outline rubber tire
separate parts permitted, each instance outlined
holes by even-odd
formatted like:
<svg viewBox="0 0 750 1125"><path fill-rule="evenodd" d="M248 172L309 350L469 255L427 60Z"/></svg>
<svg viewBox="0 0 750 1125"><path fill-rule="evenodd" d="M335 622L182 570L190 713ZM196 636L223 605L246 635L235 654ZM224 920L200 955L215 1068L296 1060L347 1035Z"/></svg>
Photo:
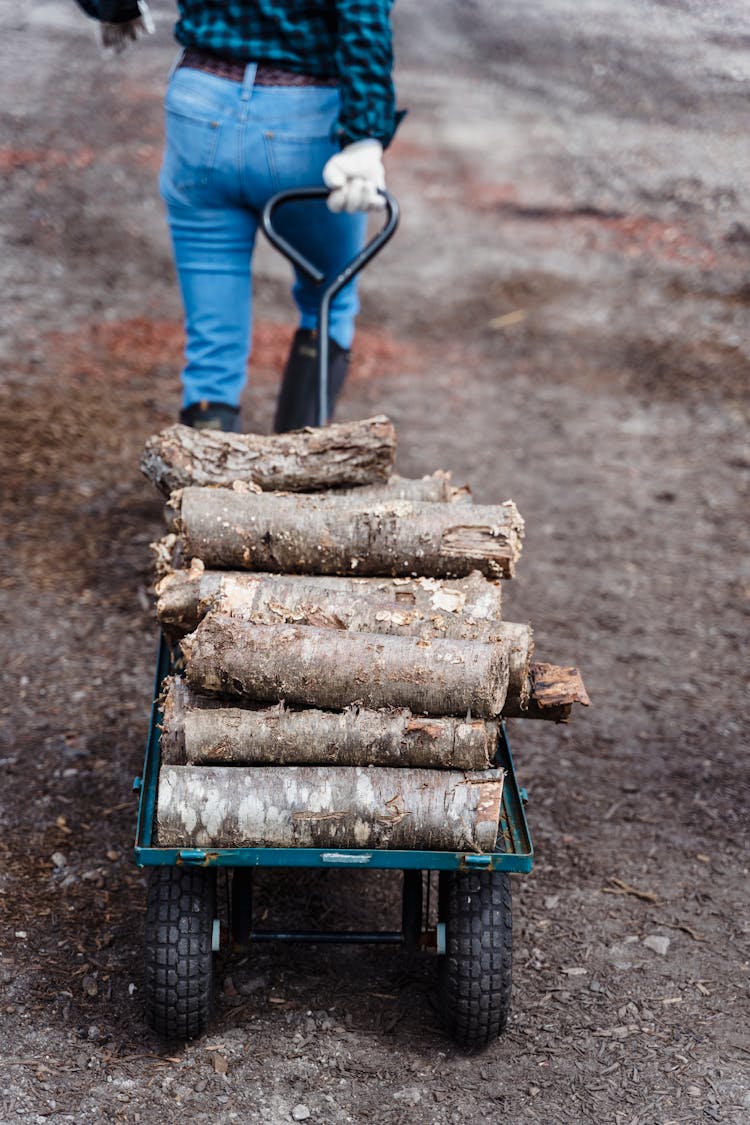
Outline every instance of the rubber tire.
<svg viewBox="0 0 750 1125"><path fill-rule="evenodd" d="M160 1036L169 1040L183 1040L197 1037L205 1031L212 1013L214 976L212 942L214 917L216 913L216 872L203 868L166 866L153 868L149 881L145 930L145 1003L147 1024Z"/></svg>
<svg viewBox="0 0 750 1125"><path fill-rule="evenodd" d="M472 1051L482 1050L502 1034L509 1016L512 984L512 913L510 880L506 872L440 872L438 917L446 926L446 952L439 960L439 1000L444 1027L451 1039L462 1048Z"/></svg>

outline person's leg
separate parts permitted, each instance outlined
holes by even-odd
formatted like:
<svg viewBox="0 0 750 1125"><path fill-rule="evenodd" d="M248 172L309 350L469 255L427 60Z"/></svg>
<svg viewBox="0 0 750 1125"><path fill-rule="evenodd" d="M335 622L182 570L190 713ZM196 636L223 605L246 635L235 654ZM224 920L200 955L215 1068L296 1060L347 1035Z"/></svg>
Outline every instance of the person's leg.
<svg viewBox="0 0 750 1125"><path fill-rule="evenodd" d="M299 328L294 336L283 374L274 420L274 432L278 433L320 424L319 397L318 343L316 329ZM341 348L333 338L329 342L327 373L328 377L328 422L332 417L337 399L345 381L349 366L350 354L349 350Z"/></svg>
<svg viewBox="0 0 750 1125"><path fill-rule="evenodd" d="M256 214L245 206L237 187L236 139L241 107L241 85L183 67L172 76L167 96L167 141L159 185L166 207L184 308L186 333L185 366L182 373L184 421L205 417L198 404L220 403L230 422L245 383L250 340L251 310L250 266L257 223Z"/></svg>
<svg viewBox="0 0 750 1125"><path fill-rule="evenodd" d="M293 292L300 314L300 326L294 338L283 376L274 425L276 432L319 424L318 392L319 384L316 329L318 324L318 293L315 286L298 273ZM288 218L285 237L329 277L335 276L355 257L363 245L366 231L366 215L333 215L323 203L308 203ZM355 281L343 289L331 303L329 323L328 395L330 419L348 372L355 319L359 306Z"/></svg>
<svg viewBox="0 0 750 1125"><path fill-rule="evenodd" d="M334 277L357 256L365 242L367 217L364 213L346 214L334 214L329 211L324 201L317 201L294 207L290 206L284 230L286 237L328 277ZM356 316L359 310L356 279L338 293L331 303L329 330L330 337L343 349L348 350L352 346ZM293 290L293 295L299 310L301 329L317 328L318 295L316 287L304 277L298 275Z"/></svg>
<svg viewBox="0 0 750 1125"><path fill-rule="evenodd" d="M186 333L185 364L182 374L184 409L200 401L224 403L237 408L245 382L250 341L251 313L250 267L256 224L253 214L240 208L210 208L184 207L168 202L167 211L184 308Z"/></svg>
<svg viewBox="0 0 750 1125"><path fill-rule="evenodd" d="M339 95L335 89L281 89L255 90L256 110L264 115L264 137L269 169L270 190L274 192L302 186L323 186L322 171L327 160L339 149L330 136L339 108ZM275 223L280 232L329 278L336 275L361 250L366 234L366 215L332 214L323 200L285 205L276 212ZM275 430L284 430L317 423L317 342L315 336L318 318L319 289L298 272L292 292L299 311L299 323L284 373L276 414ZM342 290L332 302L330 319L329 398L332 409L346 376L358 305L356 280Z"/></svg>

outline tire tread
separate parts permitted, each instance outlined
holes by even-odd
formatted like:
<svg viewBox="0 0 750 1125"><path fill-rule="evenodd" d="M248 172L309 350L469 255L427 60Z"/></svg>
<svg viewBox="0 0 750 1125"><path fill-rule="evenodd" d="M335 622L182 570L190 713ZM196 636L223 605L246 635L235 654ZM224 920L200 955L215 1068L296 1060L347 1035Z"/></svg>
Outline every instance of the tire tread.
<svg viewBox="0 0 750 1125"><path fill-rule="evenodd" d="M512 983L512 917L510 880L505 872L442 872L440 894L442 920L446 922L446 952L442 959L440 978L441 1007L445 1028L452 1039L466 1050L481 1050L502 1034L508 1021Z"/></svg>
<svg viewBox="0 0 750 1125"><path fill-rule="evenodd" d="M151 874L148 891L145 932L145 980L146 1018L150 1027L163 1038L176 1040L194 1038L203 1033L209 1023L213 1001L213 967L212 934L215 905L215 873L199 868L167 867L156 867Z"/></svg>

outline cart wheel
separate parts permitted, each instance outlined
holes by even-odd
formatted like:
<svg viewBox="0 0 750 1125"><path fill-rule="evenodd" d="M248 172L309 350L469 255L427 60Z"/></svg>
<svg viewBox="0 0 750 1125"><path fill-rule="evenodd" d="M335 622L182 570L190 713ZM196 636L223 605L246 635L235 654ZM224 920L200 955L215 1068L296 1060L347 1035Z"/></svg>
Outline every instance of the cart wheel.
<svg viewBox="0 0 750 1125"><path fill-rule="evenodd" d="M440 1004L444 1025L450 1037L461 1047L471 1050L483 1049L504 1031L510 1008L512 961L512 924L510 880L505 872L441 872L439 880L439 920L445 924L445 954L440 958L439 979Z"/></svg>
<svg viewBox="0 0 750 1125"><path fill-rule="evenodd" d="M211 1013L213 1001L213 960L212 943L216 898L216 872L208 869L165 866L153 869L149 882L145 932L145 994L147 1023L159 1035L168 1039L186 1039L198 1036L206 1029Z"/></svg>

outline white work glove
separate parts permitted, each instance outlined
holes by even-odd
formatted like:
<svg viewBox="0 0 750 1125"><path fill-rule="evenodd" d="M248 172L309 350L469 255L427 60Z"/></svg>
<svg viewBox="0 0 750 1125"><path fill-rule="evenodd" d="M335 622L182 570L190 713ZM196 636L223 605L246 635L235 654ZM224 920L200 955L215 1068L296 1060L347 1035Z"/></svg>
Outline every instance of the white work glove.
<svg viewBox="0 0 750 1125"><path fill-rule="evenodd" d="M385 199L378 191L385 188L385 172L382 159L383 149L379 140L365 139L348 145L328 160L323 170L323 179L326 186L333 189L326 202L332 212L378 211L385 208Z"/></svg>
<svg viewBox="0 0 750 1125"><path fill-rule="evenodd" d="M135 19L117 23L102 22L100 26L101 43L105 51L120 54L132 43L142 36L153 34L155 29L153 18L145 0L138 0L138 7L141 15Z"/></svg>

